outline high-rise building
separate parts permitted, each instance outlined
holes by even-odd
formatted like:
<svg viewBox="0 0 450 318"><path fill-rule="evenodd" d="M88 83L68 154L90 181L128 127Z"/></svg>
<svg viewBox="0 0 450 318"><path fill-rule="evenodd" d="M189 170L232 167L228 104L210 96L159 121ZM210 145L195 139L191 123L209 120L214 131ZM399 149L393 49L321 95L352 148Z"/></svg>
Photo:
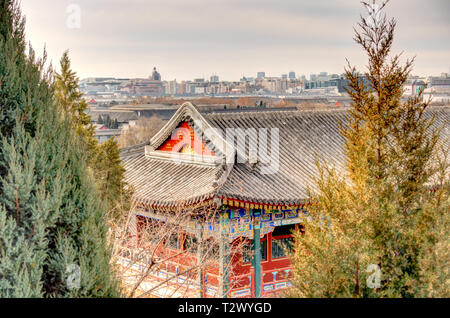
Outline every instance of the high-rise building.
<svg viewBox="0 0 450 318"><path fill-rule="evenodd" d="M265 78L265 72L257 72L257 78Z"/></svg>
<svg viewBox="0 0 450 318"><path fill-rule="evenodd" d="M287 79L288 77L288 75L286 74L282 74L282 79Z"/></svg>
<svg viewBox="0 0 450 318"><path fill-rule="evenodd" d="M212 75L210 78L210 82L213 83L218 83L219 81L219 76L216 75Z"/></svg>
<svg viewBox="0 0 450 318"><path fill-rule="evenodd" d="M176 79L172 81L168 81L167 85L166 94L167 95L176 95L178 92L178 86L176 80Z"/></svg>
<svg viewBox="0 0 450 318"><path fill-rule="evenodd" d="M289 72L289 79L295 79L296 77L296 75L294 71L290 71L292 72Z"/></svg>

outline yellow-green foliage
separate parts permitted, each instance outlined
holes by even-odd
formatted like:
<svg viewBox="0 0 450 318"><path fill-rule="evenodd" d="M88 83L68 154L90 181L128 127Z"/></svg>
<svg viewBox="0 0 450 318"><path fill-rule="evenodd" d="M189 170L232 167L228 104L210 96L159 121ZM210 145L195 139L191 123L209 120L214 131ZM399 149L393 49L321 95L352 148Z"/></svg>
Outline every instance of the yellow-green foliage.
<svg viewBox="0 0 450 318"><path fill-rule="evenodd" d="M318 179L319 192L311 196L311 201L318 203L311 212L318 219L322 215L328 220L329 226L314 222L307 222L304 234L296 233L295 252L291 259L294 267L293 288L289 295L296 297L385 297L448 296L448 212L448 173L446 160L438 167L432 164L437 160L439 133L431 129L432 119L425 119L423 114L429 103L423 101L421 94L405 102L401 101L403 85L411 72L413 60L408 60L404 66L400 65L399 56L390 57L396 21L372 16L359 22L360 31L356 31L355 41L362 46L368 57L368 71L362 75L351 65L345 70L349 83L347 90L352 100L349 118L342 128L342 133L346 140L347 168L345 175L340 176L332 169L325 168L318 164L320 175ZM373 278L373 272L366 272L371 266L378 266L381 271L380 284L376 289L370 283ZM432 183L440 189L431 193L428 184ZM439 181L431 180L431 176L440 176Z"/></svg>

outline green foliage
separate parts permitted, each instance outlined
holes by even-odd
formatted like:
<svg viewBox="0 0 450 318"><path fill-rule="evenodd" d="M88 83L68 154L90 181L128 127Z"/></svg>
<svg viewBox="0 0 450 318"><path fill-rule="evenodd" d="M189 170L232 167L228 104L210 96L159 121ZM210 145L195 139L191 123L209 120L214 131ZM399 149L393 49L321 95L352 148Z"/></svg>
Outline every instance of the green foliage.
<svg viewBox="0 0 450 318"><path fill-rule="evenodd" d="M55 104L51 70L45 71L45 58L37 61L32 50L25 54L23 22L17 3L11 0L1 0L0 5L0 133L0 297L107 297L119 295L114 273L110 265L111 252L107 239L108 226L95 184L87 169L86 145L81 141L69 118ZM72 286L68 279L68 270L71 265L80 266L80 286Z"/></svg>
<svg viewBox="0 0 450 318"><path fill-rule="evenodd" d="M129 205L128 201L131 200L131 194L125 190L124 176L125 170L122 165L120 158L120 154L117 143L114 139L110 139L103 144L99 144L95 136L90 116L86 113L88 108L87 103L79 90L79 83L75 73L70 67L70 59L66 50L63 55L60 62L61 73L55 75L55 90L58 104L60 105L63 113L68 114L73 126L87 149L88 160L88 164L96 181L97 188L100 195L101 201L107 211L116 216L119 212L119 208L124 208ZM117 118L113 121L108 114L104 122L107 128L117 129L118 125ZM100 114L99 121L103 123L103 119Z"/></svg>
<svg viewBox="0 0 450 318"><path fill-rule="evenodd" d="M420 217L415 227L420 230L419 234L421 239L421 248L418 259L419 279L415 281L411 284L415 291L415 295L419 297L449 297L450 293L449 265L450 259L449 247L450 245L450 216L448 212L450 209L450 181L448 177L448 152L445 152L439 159L439 163L437 168L439 179L435 181L437 188L432 192L425 193L424 203L422 207Z"/></svg>
<svg viewBox="0 0 450 318"><path fill-rule="evenodd" d="M296 253L292 258L294 269L294 289L291 296L338 297L385 297L448 296L448 274L432 272L437 268L443 269L448 262L448 254L444 247L448 242L448 217L444 212L448 207L448 173L446 161L438 167L432 163L437 161L439 134L431 128L432 120L425 118L424 113L429 104L423 101L421 94L406 101L401 100L403 86L411 71L413 61L409 59L403 67L399 63L400 55L389 58L395 30L395 20L387 21L386 16L379 18L372 14L370 21L363 18L359 25L361 31L356 31L355 41L362 46L368 56L368 72L362 75L353 67L349 66L346 71L349 82L347 90L352 100L348 121L342 128L342 133L346 140L347 170L344 177L318 164L321 173L318 182L319 192L310 199L319 204L311 212L317 217L322 212L331 225L328 229L315 223L307 224L304 236L296 232ZM375 289L367 283L373 274L365 272L372 263L381 269L380 285ZM435 184L439 190L430 194L429 183ZM435 176L440 176L440 181L436 182Z"/></svg>
<svg viewBox="0 0 450 318"><path fill-rule="evenodd" d="M370 197L364 187L351 187L344 177L340 176L334 169L328 169L318 164L320 176L317 181L318 185L318 194L310 197L316 203L307 210L311 218L306 222L304 231L294 233L294 252L291 257L291 263L293 267L293 282L294 288L290 289L288 295L294 297L356 297L364 295L369 297L372 291L363 285L368 277L365 271L371 260L368 253L371 242L367 236L368 227L367 216L371 214Z"/></svg>
<svg viewBox="0 0 450 318"><path fill-rule="evenodd" d="M105 122L105 126L108 128L111 128L112 122L110 117L109 114L106 116Z"/></svg>
<svg viewBox="0 0 450 318"><path fill-rule="evenodd" d="M72 126L83 141L86 143L90 162L94 158L97 148L97 141L95 137L94 127L91 123L91 119L88 113L88 105L79 89L79 81L74 71L70 69L71 62L67 51L65 51L60 61L60 73L55 73L54 80L55 95L56 103L60 109L61 113L65 116L67 116Z"/></svg>
<svg viewBox="0 0 450 318"><path fill-rule="evenodd" d="M78 78L76 76L75 72L70 69L70 60L68 55L68 51L65 51L60 61L61 72L55 74L55 94L59 106L63 109L64 113L70 114L72 123L79 133L89 134L92 135L93 133L90 116L86 113L88 110L88 105L82 94L79 90Z"/></svg>
<svg viewBox="0 0 450 318"><path fill-rule="evenodd" d="M131 192L126 189L126 185L123 180L124 178L125 168L122 166L120 156L120 151L116 141L111 138L105 142L98 146L98 152L94 164L94 174L101 198L103 202L108 202L107 206L113 216L117 217L127 209L131 203Z"/></svg>

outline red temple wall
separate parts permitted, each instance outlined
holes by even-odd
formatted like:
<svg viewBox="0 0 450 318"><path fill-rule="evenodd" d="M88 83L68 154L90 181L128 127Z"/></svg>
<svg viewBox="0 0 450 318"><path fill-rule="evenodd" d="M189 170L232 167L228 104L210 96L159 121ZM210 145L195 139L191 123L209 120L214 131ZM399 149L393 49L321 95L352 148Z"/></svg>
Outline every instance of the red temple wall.
<svg viewBox="0 0 450 318"><path fill-rule="evenodd" d="M273 237L273 233L267 233L261 240L261 247L265 246L266 256L261 263L262 280L262 285L285 281L290 277L290 273L286 274L285 270L290 268L290 262L288 257L273 258L272 249L273 240L292 236L290 235L285 235ZM231 291L246 288L250 288L253 294L254 283L254 274L251 262L244 263L240 249L231 247L236 252L229 257L230 267L230 287ZM187 269L197 262L195 254L191 254L187 252L182 252L185 248L184 246L185 234L179 233L179 249L165 248L160 248L161 252L164 256L163 258L171 258L171 264L166 269L171 272L182 271ZM209 268L204 271L207 277L206 287L212 287L217 288L219 285L219 261L212 262ZM146 243L141 234L146 218L142 217L138 217L138 245L145 248ZM236 247L242 244L241 240L245 240L249 243L249 239L238 238L233 241L232 246Z"/></svg>

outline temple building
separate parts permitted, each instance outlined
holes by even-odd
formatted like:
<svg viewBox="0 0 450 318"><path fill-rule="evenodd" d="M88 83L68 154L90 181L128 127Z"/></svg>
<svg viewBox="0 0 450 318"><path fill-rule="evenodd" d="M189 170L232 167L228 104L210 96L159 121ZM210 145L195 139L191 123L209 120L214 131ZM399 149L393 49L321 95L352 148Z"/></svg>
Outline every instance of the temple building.
<svg viewBox="0 0 450 318"><path fill-rule="evenodd" d="M315 179L318 175L315 160L321 160L341 171L345 169L344 139L339 132L339 122L345 122L348 110L341 108L317 110L244 109L201 112L191 103L184 103L162 129L149 141L123 150L121 155L126 169L126 181L134 188L136 200L135 216L137 233L142 219L160 220L177 210L189 211L194 210L201 211L208 207L219 211L216 218L205 223L200 217L193 217L180 233L180 237L188 233L196 235L198 241L214 235L219 235L219 258L216 269L198 274L192 282L192 290L199 289L201 297L259 297L270 296L290 286L291 268L287 254L292 238L291 231L302 226L308 216L308 191L316 190ZM450 108L433 108L426 112L426 116L435 116L434 127L446 127L442 133L449 135ZM237 241L246 243L241 252L231 256L226 253ZM179 273L180 267L176 266L167 272ZM179 265L185 268L190 265L180 261ZM179 244L173 249L184 249L183 244Z"/></svg>

